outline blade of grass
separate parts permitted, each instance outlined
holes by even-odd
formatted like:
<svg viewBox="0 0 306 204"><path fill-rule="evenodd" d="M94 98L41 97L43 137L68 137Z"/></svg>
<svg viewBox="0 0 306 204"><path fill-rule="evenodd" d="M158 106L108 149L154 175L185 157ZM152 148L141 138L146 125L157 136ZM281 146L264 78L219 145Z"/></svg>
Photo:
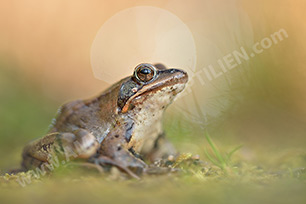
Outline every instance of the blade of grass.
<svg viewBox="0 0 306 204"><path fill-rule="evenodd" d="M220 152L214 144L211 139L207 132L206 131L205 136L214 153L222 166L224 167L226 164Z"/></svg>
<svg viewBox="0 0 306 204"><path fill-rule="evenodd" d="M208 159L215 165L222 169L223 168L222 165L219 164L208 152L206 148L204 148L204 152Z"/></svg>
<svg viewBox="0 0 306 204"><path fill-rule="evenodd" d="M227 154L227 159L230 160L232 155L237 151L243 147L243 145L240 145L238 146L232 150Z"/></svg>

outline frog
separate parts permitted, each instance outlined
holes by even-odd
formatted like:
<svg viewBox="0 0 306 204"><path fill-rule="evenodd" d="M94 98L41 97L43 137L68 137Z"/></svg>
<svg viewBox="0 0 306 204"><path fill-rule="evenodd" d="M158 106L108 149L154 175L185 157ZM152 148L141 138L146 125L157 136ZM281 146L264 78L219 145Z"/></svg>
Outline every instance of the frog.
<svg viewBox="0 0 306 204"><path fill-rule="evenodd" d="M126 77L114 84L97 96L88 99L72 101L61 106L49 129L48 133L43 137L30 142L24 148L22 155L22 169L27 170L34 169L50 163L53 155L64 155L68 149L77 152L72 159L76 160L80 160L85 163L100 166L114 166L127 173L135 177L142 174L148 167L147 162L153 162L160 158L175 154L176 150L169 140L165 136L162 123L165 110L184 89L188 80L188 74L184 70L175 68L168 68L162 64L141 63L135 67L132 75Z"/></svg>

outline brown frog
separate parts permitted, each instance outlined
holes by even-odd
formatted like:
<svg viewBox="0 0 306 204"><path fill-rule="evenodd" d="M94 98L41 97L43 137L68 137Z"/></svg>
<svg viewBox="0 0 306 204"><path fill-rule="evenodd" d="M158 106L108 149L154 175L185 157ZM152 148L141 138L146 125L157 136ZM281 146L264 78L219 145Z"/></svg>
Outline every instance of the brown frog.
<svg viewBox="0 0 306 204"><path fill-rule="evenodd" d="M79 100L68 103L62 106L59 110L57 117L55 118L48 134L42 138L29 143L24 149L22 166L26 170L32 169L49 163L52 155L64 155L68 149L76 152L73 157L77 159L82 159L89 163L96 164L100 166L113 165L130 174L142 172L147 166L143 159L152 161L163 156L175 153L173 146L165 139L162 127L162 120L163 114L167 106L172 102L176 95L183 90L188 79L188 75L185 71L177 69L166 69L163 65L159 64L153 65L144 63L138 65L135 69L133 75L125 78L110 87L97 97L87 100Z"/></svg>

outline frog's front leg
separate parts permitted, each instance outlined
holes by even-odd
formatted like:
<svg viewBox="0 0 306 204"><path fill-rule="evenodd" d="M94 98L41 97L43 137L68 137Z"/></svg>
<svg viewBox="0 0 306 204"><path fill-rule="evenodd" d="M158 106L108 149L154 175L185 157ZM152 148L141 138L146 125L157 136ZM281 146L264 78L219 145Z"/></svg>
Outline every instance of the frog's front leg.
<svg viewBox="0 0 306 204"><path fill-rule="evenodd" d="M99 151L99 155L94 162L102 165L107 164L111 164L109 165L115 166L129 174L134 177L133 172L140 175L147 166L142 160L137 157L133 150L128 148L128 142L129 142L126 138L126 134L128 134L126 131L116 127L116 129L109 133L106 137L101 144Z"/></svg>
<svg viewBox="0 0 306 204"><path fill-rule="evenodd" d="M41 167L43 164L47 164L51 160L53 155L57 155L59 154L62 156L67 157L67 150L69 150L69 156L73 155L74 158L89 158L97 152L99 145L95 137L85 129L79 129L71 133L61 133L57 132L51 133L40 139L34 141L30 143L24 148L22 165L25 170L33 169L37 167Z"/></svg>

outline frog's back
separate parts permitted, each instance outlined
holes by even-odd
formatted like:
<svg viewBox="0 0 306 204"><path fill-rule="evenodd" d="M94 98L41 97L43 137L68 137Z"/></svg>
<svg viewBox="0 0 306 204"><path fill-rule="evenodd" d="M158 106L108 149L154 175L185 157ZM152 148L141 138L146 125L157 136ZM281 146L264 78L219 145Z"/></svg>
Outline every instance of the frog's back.
<svg viewBox="0 0 306 204"><path fill-rule="evenodd" d="M118 92L117 93L118 86L112 86L97 97L91 99L85 100L78 100L70 102L65 104L59 109L56 117L53 121L52 125L49 132L72 132L80 128L85 129L93 133L97 137L105 134L109 128L114 122L116 114L116 108Z"/></svg>
<svg viewBox="0 0 306 204"><path fill-rule="evenodd" d="M80 120L79 112L83 109L86 109L86 106L83 100L77 100L65 104L61 106L58 110L57 115L53 121L52 124L51 128L49 132L70 132L82 127L83 126L81 121Z"/></svg>

